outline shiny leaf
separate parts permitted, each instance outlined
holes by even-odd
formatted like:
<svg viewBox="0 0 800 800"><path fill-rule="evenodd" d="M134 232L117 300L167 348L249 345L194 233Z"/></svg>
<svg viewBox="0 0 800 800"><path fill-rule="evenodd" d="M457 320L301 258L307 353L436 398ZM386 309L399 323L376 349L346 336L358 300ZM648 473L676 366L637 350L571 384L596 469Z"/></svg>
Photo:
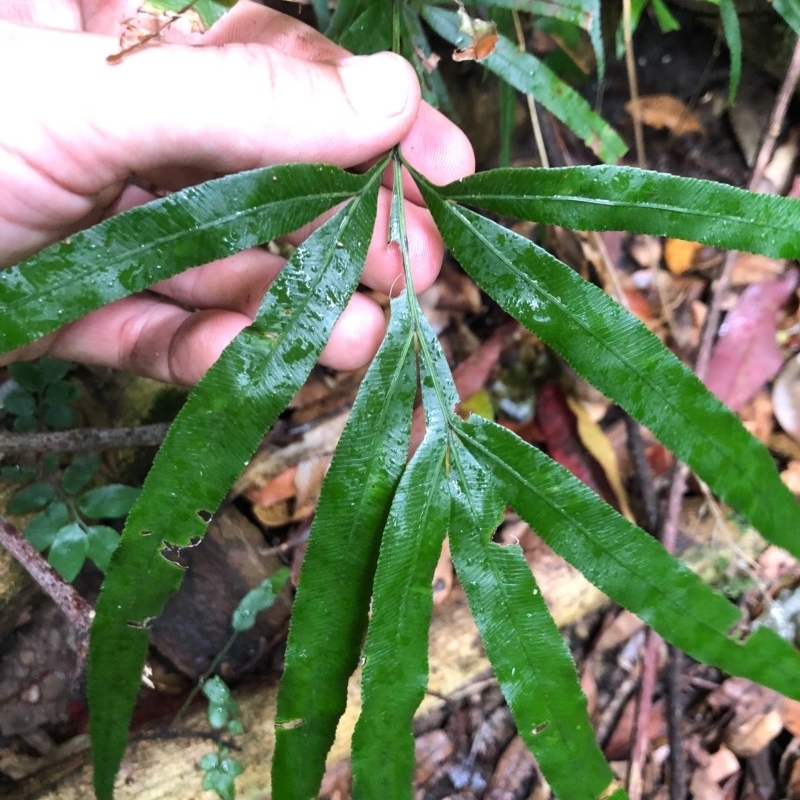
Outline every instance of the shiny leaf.
<svg viewBox="0 0 800 800"><path fill-rule="evenodd" d="M607 595L642 618L668 640L697 659L736 675L749 678L788 696L800 699L800 651L762 626L745 640L738 634L730 635L742 622L738 608L706 585L698 576L667 553L657 541L618 514L564 468L499 425L474 416L462 426L466 446L498 483L503 499L557 552Z"/></svg>
<svg viewBox="0 0 800 800"><path fill-rule="evenodd" d="M748 251L779 258L800 258L800 237L797 233L797 222L800 217L800 200L751 192L709 181L674 176L624 167L599 166L552 169L501 169L482 172L437 190L442 197L499 214L581 230L622 230L686 239L724 248Z"/></svg>
<svg viewBox="0 0 800 800"><path fill-rule="evenodd" d="M278 701L276 747L272 768L274 800L305 800L316 795L325 767L325 759L347 699L347 680L357 665L366 623L381 533L407 456L412 405L416 389L413 337L405 294L392 302L392 313L388 333L362 384L325 480L313 523L294 607Z"/></svg>
<svg viewBox="0 0 800 800"><path fill-rule="evenodd" d="M78 509L87 516L94 519L123 517L128 513L141 492L141 488L118 484L109 484L86 491L77 501Z"/></svg>
<svg viewBox="0 0 800 800"><path fill-rule="evenodd" d="M492 543L491 536L501 520L505 508L491 460L481 451L471 453L459 445L452 450L451 487L452 498L450 540L452 558L493 668L516 721L519 734L534 754L554 793L563 798L600 798L613 784L613 775L596 743L572 658L547 608L519 545L505 547Z"/></svg>
<svg viewBox="0 0 800 800"><path fill-rule="evenodd" d="M92 627L89 666L90 729L92 734L96 790L99 800L111 798L115 773L125 748L127 730L146 652L148 624L180 582L182 571L165 556L204 534L206 522L259 444L264 433L302 384L327 340L334 323L358 283L374 225L380 174L385 164L380 163L362 178L365 187L359 196L329 219L300 247L272 285L253 324L235 339L190 395L162 445L109 566Z"/></svg>
<svg viewBox="0 0 800 800"><path fill-rule="evenodd" d="M49 549L48 561L61 575L68 582L73 581L82 567L86 557L88 545L87 535L83 528L77 523L71 523L59 529Z"/></svg>
<svg viewBox="0 0 800 800"><path fill-rule="evenodd" d="M775 10L784 20L799 37L800 35L800 8L795 0L772 0L772 5Z"/></svg>
<svg viewBox="0 0 800 800"><path fill-rule="evenodd" d="M354 787L353 796L359 800L411 799L414 756L413 717L424 695L428 680L428 631L432 610L432 579L448 524L449 506L445 469L446 465L447 433L443 428L430 430L405 471L395 494L382 539L375 579L372 611L364 649L364 665L362 671L362 711L355 729L352 744Z"/></svg>
<svg viewBox="0 0 800 800"><path fill-rule="evenodd" d="M364 184L364 179L329 166L285 165L232 175L179 191L167 197L114 216L45 249L15 267L0 271L0 351L6 351L26 344L95 309L194 266L211 262L297 229L336 204L354 195Z"/></svg>
<svg viewBox="0 0 800 800"><path fill-rule="evenodd" d="M442 200L432 185L420 182L424 197L452 253L465 269L501 306L555 350L582 376L650 429L666 445L682 459L724 499L743 514L767 539L800 555L800 509L794 497L780 479L767 449L744 429L739 419L708 391L698 379L635 318L596 287L530 241L469 210Z"/></svg>
<svg viewBox="0 0 800 800"><path fill-rule="evenodd" d="M44 482L37 482L17 490L7 502L7 513L18 515L25 514L42 509L56 498L56 491L52 484Z"/></svg>
<svg viewBox="0 0 800 800"><path fill-rule="evenodd" d="M282 567L275 574L263 580L243 597L232 614L231 626L235 632L240 633L251 629L256 621L258 614L272 606L287 580L289 576L288 569Z"/></svg>

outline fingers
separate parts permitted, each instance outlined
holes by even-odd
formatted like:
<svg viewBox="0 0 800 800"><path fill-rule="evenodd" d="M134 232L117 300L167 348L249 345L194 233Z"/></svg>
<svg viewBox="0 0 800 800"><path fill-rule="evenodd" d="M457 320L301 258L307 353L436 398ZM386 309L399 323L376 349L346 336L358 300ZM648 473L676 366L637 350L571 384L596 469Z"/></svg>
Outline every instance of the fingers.
<svg viewBox="0 0 800 800"><path fill-rule="evenodd" d="M126 370L161 381L190 385L196 383L215 362L225 348L251 321L251 317L236 311L216 310L190 311L153 296L137 295L113 303L63 328L28 348L0 357L0 363L45 355ZM376 352L385 331L385 317L379 305L365 295L355 294L335 325L328 343L322 353L320 362L335 369L356 369L367 364Z"/></svg>
<svg viewBox="0 0 800 800"><path fill-rule="evenodd" d="M26 100L35 89L45 117L46 134L78 162L87 156L79 148L88 148L88 173L76 175L75 163L62 164L59 176L63 185L87 192L99 190L114 178L164 165L193 165L227 173L261 165L297 161L326 161L346 168L385 151L409 131L417 115L421 96L412 67L401 58L385 53L330 62L304 60L272 46L255 42L231 43L223 47L193 47L165 44L144 48L112 66L104 58L118 49L112 37L72 36L49 30L4 25L2 64L26 70L26 81L17 89L4 86L5 106L31 110Z"/></svg>
<svg viewBox="0 0 800 800"><path fill-rule="evenodd" d="M230 42L258 42L269 45L289 55L310 61L336 61L348 57L349 53L316 31L288 17L249 0L240 0L228 14L201 37L204 44L222 44ZM402 142L404 155L414 167L436 184L445 184L475 172L475 161L471 145L465 134L441 113L426 103L422 103L413 126ZM410 181L404 187L408 198L416 202L422 201L418 192Z"/></svg>
<svg viewBox="0 0 800 800"><path fill-rule="evenodd" d="M0 67L7 75L23 71L27 80L0 82L0 107L11 110L0 129L0 240L4 245L0 260L9 263L68 233L97 221L102 210L115 212L148 199L147 193L124 183L132 173L163 187L176 188L212 175L288 161L324 161L344 167L364 167L401 138L405 157L435 183L446 183L474 171L474 156L465 135L437 111L420 102L418 83L409 64L390 54L355 59L310 28L258 4L242 2L193 47L177 44L147 47L111 66L104 59L118 49L116 36L77 35L0 23ZM153 288L164 297L146 295L128 298L98 311L14 355L21 358L44 353L132 370L163 380L193 383L206 371L226 345L251 319L283 261L259 249L188 271ZM337 323L321 362L341 370L366 364L377 349L385 327L383 310L366 296L356 295ZM432 284L441 263L443 244L415 186L406 174L408 239L416 292ZM362 282L386 294L402 288L402 266L397 247L386 242L391 193L386 187L379 194L378 218ZM112 32L121 5L84 0L84 21L95 20L97 30Z"/></svg>
<svg viewBox="0 0 800 800"><path fill-rule="evenodd" d="M66 224L84 219L105 196L108 203L130 174L184 166L227 173L267 164L301 161L326 162L347 167L378 156L410 131L420 106L420 90L412 68L405 60L388 53L348 58L335 63L306 61L264 44L231 44L221 48L166 45L145 48L113 66L104 59L118 48L115 39L13 25L0 21L0 71L4 74L25 74L26 81L4 81L0 86L0 107L7 109L0 135L0 170L10 178L0 185L0 238L7 253L43 245ZM11 221L4 219L3 209L16 209ZM30 240L23 249L19 240L27 232Z"/></svg>
<svg viewBox="0 0 800 800"><path fill-rule="evenodd" d="M392 195L390 190L384 188L379 191L376 221L367 255L362 281L365 285L382 293L395 295L405 285L400 252L395 244L390 244L388 240L389 221ZM409 254L415 292L421 292L428 288L436 278L442 262L444 251L442 240L434 221L427 210L412 203L407 203L405 209ZM286 237L291 244L299 245L325 220L334 214L332 209L310 224Z"/></svg>

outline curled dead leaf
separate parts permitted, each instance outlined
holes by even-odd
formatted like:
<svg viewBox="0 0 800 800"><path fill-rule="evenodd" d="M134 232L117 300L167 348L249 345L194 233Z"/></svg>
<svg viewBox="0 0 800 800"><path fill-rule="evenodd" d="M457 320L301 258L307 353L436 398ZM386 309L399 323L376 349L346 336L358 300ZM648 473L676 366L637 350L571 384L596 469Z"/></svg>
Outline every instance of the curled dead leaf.
<svg viewBox="0 0 800 800"><path fill-rule="evenodd" d="M664 245L664 260L669 270L674 274L681 274L687 271L694 265L696 257L703 247L700 243L678 239L667 239Z"/></svg>
<svg viewBox="0 0 800 800"><path fill-rule="evenodd" d="M635 119L640 119L642 123L649 127L658 129L667 128L673 135L678 136L693 132L705 134L705 130L702 124L695 114L679 99L667 94L653 94L639 97L626 103L625 109L628 114Z"/></svg>
<svg viewBox="0 0 800 800"><path fill-rule="evenodd" d="M796 440L800 440L800 356L795 356L786 363L774 383L772 397L774 415L784 431Z"/></svg>
<svg viewBox="0 0 800 800"><path fill-rule="evenodd" d="M460 24L459 31L470 37L472 43L455 51L452 56L453 60L458 62L471 60L480 61L486 58L493 53L499 40L499 36L494 22L471 18L464 7L460 0L456 0L458 4L458 15Z"/></svg>

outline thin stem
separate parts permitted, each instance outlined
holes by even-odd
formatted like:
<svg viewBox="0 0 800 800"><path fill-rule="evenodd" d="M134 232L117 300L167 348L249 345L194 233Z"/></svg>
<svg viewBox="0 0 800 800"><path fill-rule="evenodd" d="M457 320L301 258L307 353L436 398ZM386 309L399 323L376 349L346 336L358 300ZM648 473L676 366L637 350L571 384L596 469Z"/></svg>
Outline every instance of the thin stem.
<svg viewBox="0 0 800 800"><path fill-rule="evenodd" d="M392 52L396 54L400 54L400 33L401 7L400 9L401 0L393 0L392 11Z"/></svg>
<svg viewBox="0 0 800 800"><path fill-rule="evenodd" d="M0 432L0 454L5 456L33 452L67 452L96 451L124 447L156 446L161 444L169 427L166 422L132 427L101 429L90 428L61 431L46 431L31 433L18 433Z"/></svg>
<svg viewBox="0 0 800 800"><path fill-rule="evenodd" d="M64 614L75 630L79 669L84 665L88 646L88 636L94 612L90 604L48 564L42 555L27 541L19 530L4 518L0 516L0 543L28 573L39 586L55 603Z"/></svg>
<svg viewBox="0 0 800 800"><path fill-rule="evenodd" d="M181 706L175 714L168 726L173 728L183 716L208 679L209 679L233 645L239 633L235 631L230 636L207 669L200 677L191 690Z"/></svg>
<svg viewBox="0 0 800 800"><path fill-rule="evenodd" d="M400 251L409 309L418 349L418 357L424 361L428 374L432 376L434 390L436 394L441 418L446 421L451 417L453 410L448 403L443 388L435 378L434 359L420 323L421 311L414 291L407 235L404 195L402 184L402 157L399 147L395 147L392 154L393 166L393 188L392 207L390 217L390 239L398 243ZM430 408L425 410L430 414Z"/></svg>
<svg viewBox="0 0 800 800"><path fill-rule="evenodd" d="M526 100L535 141L540 161L542 167L549 168L550 165L543 136L540 122L534 98L532 93L526 93ZM524 32L522 26L519 11L513 10L512 15L519 52L526 52Z"/></svg>
<svg viewBox="0 0 800 800"><path fill-rule="evenodd" d="M631 0L623 0L623 34L625 49L626 63L633 114L634 133L637 158L637 162L640 168L645 169L646 163L643 130L639 102L638 84L632 38L632 21Z"/></svg>
<svg viewBox="0 0 800 800"><path fill-rule="evenodd" d="M109 55L106 59L107 63L112 64L120 63L126 56L161 36L161 34L181 16L194 7L199 0L191 0L171 16L164 24L160 26L153 32L147 35L128 46L124 47L120 44L121 49L116 53Z"/></svg>

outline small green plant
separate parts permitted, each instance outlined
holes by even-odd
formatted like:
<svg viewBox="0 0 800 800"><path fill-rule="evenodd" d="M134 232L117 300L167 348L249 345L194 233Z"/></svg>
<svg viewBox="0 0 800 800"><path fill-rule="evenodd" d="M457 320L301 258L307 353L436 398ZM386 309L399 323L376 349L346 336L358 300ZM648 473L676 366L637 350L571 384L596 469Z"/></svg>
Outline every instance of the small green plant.
<svg viewBox="0 0 800 800"><path fill-rule="evenodd" d="M500 547L490 538L508 505L602 590L691 656L799 699L800 653L764 626L744 637L738 609L546 456L491 420L456 415L457 392L442 351L414 296L406 239L401 168L410 170L451 253L487 294L559 354L582 376L643 424L769 540L800 557L800 508L778 475L768 451L639 321L553 256L480 212L583 230L625 230L687 239L788 259L800 258L800 201L617 166L492 170L440 187L412 170L397 147L368 172L356 175L323 165L284 165L221 178L111 218L0 274L0 348L20 347L99 306L180 272L299 229L329 209L338 208L296 251L267 294L252 324L237 337L190 395L160 450L110 564L93 625L88 669L96 796L111 799L147 649L146 625L180 583L182 571L162 554L202 536L207 519L313 367L342 308L356 289L374 227L382 176L390 166L395 176L388 236L401 251L407 289L392 302L388 333L361 386L323 488L296 597L279 698L272 789L274 800L303 800L316 796L330 745L346 701L347 679L362 660L362 711L353 740L354 797L384 800L410 797L413 756L411 720L426 687L431 577L445 535L486 649L522 736L559 798L624 797L597 746L573 663L518 546ZM355 50L390 48L414 58L421 19L461 49L471 44L449 2L339 0L327 33ZM543 66L502 35L483 63L521 91L534 94L589 143L602 160L615 161L622 141L572 90L565 90ZM576 23L597 34L596 1L514 3L514 8L575 15ZM425 414L426 436L409 461L411 409L419 390ZM214 775L231 767L218 753ZM131 231L136 231L141 245L130 248Z"/></svg>
<svg viewBox="0 0 800 800"><path fill-rule="evenodd" d="M215 658L201 681L202 691L208 702L208 722L213 731L224 732L231 738L244 734L244 728L239 718L239 706L234 700L226 683L218 676L210 677L232 645L238 635L252 628L259 613L271 607L288 578L288 570L283 568L248 592L234 610L231 621L232 632L228 640ZM230 747L220 744L215 751L202 757L198 765L205 773L202 786L205 790L215 791L222 800L235 800L235 779L243 770L241 763L232 755ZM186 708L196 694L192 691L182 708Z"/></svg>
<svg viewBox="0 0 800 800"><path fill-rule="evenodd" d="M139 493L139 489L121 484L93 485L101 465L99 455L77 453L64 464L59 453L45 452L32 464L0 467L0 478L23 484L9 499L6 510L11 514L26 515L37 512L24 527L24 536L40 552L47 552L49 563L68 581L73 581L88 557L102 572L107 569L110 557L119 540L119 531L101 522L125 518ZM9 371L17 385L2 400L2 410L12 418L11 427L21 433L67 429L75 423L73 405L80 395L77 387L65 378L71 366L68 362L43 358L35 362L11 364Z"/></svg>
<svg viewBox="0 0 800 800"><path fill-rule="evenodd" d="M243 772L242 764L232 755L229 747L221 745L213 752L207 754L201 758L198 765L205 774L202 784L203 789L215 792L223 800L235 800L235 778ZM225 731L230 738L241 735L244 731L239 715L239 706L232 698L229 688L221 678L216 676L204 683L202 690L208 701L208 721L211 728L216 731Z"/></svg>
<svg viewBox="0 0 800 800"><path fill-rule="evenodd" d="M2 399L0 410L11 417L13 430L23 433L44 430L63 430L73 425L75 420L73 405L79 394L77 387L65 378L71 367L70 362L46 357L33 362L11 364L7 369L15 384Z"/></svg>

